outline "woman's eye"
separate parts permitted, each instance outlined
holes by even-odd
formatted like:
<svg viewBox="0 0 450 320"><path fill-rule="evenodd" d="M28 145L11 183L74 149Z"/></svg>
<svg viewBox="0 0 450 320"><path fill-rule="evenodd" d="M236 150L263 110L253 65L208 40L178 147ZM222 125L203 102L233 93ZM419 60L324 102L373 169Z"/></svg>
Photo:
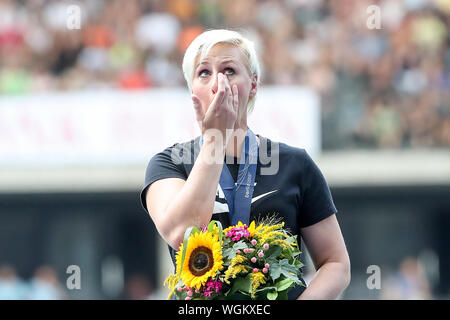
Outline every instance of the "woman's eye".
<svg viewBox="0 0 450 320"><path fill-rule="evenodd" d="M210 74L209 73L207 70L203 70L201 71L200 71L198 75L200 76L198 77L204 77Z"/></svg>
<svg viewBox="0 0 450 320"><path fill-rule="evenodd" d="M225 70L225 74L228 75L233 75L235 73L234 69L230 68L226 68Z"/></svg>

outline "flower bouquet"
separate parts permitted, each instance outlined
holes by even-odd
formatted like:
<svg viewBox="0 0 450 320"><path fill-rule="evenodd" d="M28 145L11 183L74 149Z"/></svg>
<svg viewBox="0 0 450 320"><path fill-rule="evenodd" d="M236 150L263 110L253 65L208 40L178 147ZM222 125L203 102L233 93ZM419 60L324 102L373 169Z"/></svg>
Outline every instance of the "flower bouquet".
<svg viewBox="0 0 450 320"><path fill-rule="evenodd" d="M169 300L174 293L178 299L193 300L219 299L224 300L246 299L265 300L280 300L287 299L287 292L296 285L304 285L300 279L302 263L296 258L300 253L296 237L283 229L284 223L272 218L257 223L253 222L248 226L240 222L236 225L223 230L220 222L212 220L208 227L200 230L196 227L191 227L187 229L179 250L176 255L176 269L174 274L169 275L164 284L170 288Z"/></svg>

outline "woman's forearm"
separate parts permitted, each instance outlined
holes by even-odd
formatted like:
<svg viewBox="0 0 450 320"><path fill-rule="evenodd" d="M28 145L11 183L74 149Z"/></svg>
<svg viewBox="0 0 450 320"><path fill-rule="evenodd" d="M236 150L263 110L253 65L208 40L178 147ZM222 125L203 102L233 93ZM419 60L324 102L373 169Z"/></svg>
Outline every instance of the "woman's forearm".
<svg viewBox="0 0 450 320"><path fill-rule="evenodd" d="M322 265L317 271L313 279L310 283L308 287L298 298L298 300L323 300L336 299L350 283L350 267L346 264L338 262L329 262Z"/></svg>
<svg viewBox="0 0 450 320"><path fill-rule="evenodd" d="M212 216L217 188L223 166L223 162L225 153L223 147L215 145L214 141L206 140L203 145L190 174L179 194L173 200L166 210L166 220L172 223L172 225L169 245L177 249L183 238L186 228L193 225L198 226L206 226L209 222Z"/></svg>

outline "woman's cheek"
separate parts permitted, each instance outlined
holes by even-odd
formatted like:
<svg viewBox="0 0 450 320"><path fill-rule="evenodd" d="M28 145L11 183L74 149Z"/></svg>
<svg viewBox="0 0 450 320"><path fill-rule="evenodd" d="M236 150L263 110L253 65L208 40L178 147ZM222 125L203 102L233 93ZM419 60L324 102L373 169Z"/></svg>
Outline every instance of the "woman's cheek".
<svg viewBox="0 0 450 320"><path fill-rule="evenodd" d="M210 97L210 95L208 93L203 90L194 90L193 93L194 94L198 97L201 103L202 108L205 113L208 109L210 104L211 104L212 100L213 97Z"/></svg>
<svg viewBox="0 0 450 320"><path fill-rule="evenodd" d="M249 93L248 88L244 87L246 86L242 86L237 88L239 89L238 90L239 94L238 93L239 99L239 105L242 106L246 106L247 103L249 99Z"/></svg>

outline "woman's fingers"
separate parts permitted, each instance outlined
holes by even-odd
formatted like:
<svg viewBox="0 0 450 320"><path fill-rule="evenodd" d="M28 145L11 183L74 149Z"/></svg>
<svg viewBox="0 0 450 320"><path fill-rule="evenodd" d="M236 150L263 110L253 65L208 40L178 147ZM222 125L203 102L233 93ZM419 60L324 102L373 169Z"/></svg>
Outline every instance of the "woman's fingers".
<svg viewBox="0 0 450 320"><path fill-rule="evenodd" d="M237 85L233 85L232 90L232 96L233 102L232 100L233 110L237 113L238 111L239 100L238 95L238 89Z"/></svg>
<svg viewBox="0 0 450 320"><path fill-rule="evenodd" d="M225 77L222 73L218 73L218 86L217 91L212 102L212 108L215 111L222 105L226 98L226 90Z"/></svg>
<svg viewBox="0 0 450 320"><path fill-rule="evenodd" d="M233 128L236 120L238 100L237 95L237 87L233 85L233 90L231 87L227 77L222 73L217 73L217 90L210 105L209 104L208 110L204 113L200 111L201 108L198 97L192 96L192 98L196 109L197 119L202 119L201 124L202 132L211 128L218 129L226 136L228 135L227 130Z"/></svg>
<svg viewBox="0 0 450 320"><path fill-rule="evenodd" d="M192 94L192 99L195 112L196 116L196 120L199 122L203 121L205 115L202 108L200 99L197 96L193 95Z"/></svg>
<svg viewBox="0 0 450 320"><path fill-rule="evenodd" d="M229 107L232 108L232 91L227 77L224 75L220 73L222 80L222 81L224 92L223 102L225 102L225 107Z"/></svg>
<svg viewBox="0 0 450 320"><path fill-rule="evenodd" d="M214 97L210 107L206 113L211 113L218 114L219 109L224 108L229 108L229 110L237 111L237 101L237 96L235 97L234 91L237 95L237 87L234 89L231 88L227 77L223 73L218 73L217 77L218 77L217 91ZM236 107L235 105L236 102Z"/></svg>
<svg viewBox="0 0 450 320"><path fill-rule="evenodd" d="M232 111L233 109L233 93L231 88L230 87L229 83L228 82L228 87L229 89L227 91L227 105Z"/></svg>

